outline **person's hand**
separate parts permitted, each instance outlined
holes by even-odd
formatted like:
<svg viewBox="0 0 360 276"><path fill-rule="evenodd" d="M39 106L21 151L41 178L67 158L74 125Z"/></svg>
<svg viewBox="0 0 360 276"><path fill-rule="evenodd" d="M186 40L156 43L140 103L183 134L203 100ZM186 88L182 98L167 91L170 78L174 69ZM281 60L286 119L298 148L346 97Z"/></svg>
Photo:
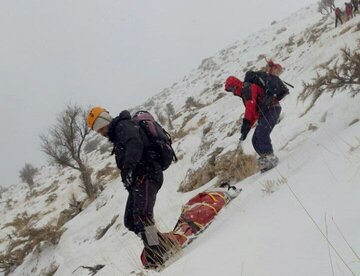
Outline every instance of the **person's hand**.
<svg viewBox="0 0 360 276"><path fill-rule="evenodd" d="M133 171L131 170L127 170L122 173L122 182L124 183L124 187L127 189L131 187L133 183Z"/></svg>
<svg viewBox="0 0 360 276"><path fill-rule="evenodd" d="M240 141L244 141L246 139L247 135L249 132L251 128L251 124L249 120L245 119L243 119L243 121L241 129L241 134Z"/></svg>

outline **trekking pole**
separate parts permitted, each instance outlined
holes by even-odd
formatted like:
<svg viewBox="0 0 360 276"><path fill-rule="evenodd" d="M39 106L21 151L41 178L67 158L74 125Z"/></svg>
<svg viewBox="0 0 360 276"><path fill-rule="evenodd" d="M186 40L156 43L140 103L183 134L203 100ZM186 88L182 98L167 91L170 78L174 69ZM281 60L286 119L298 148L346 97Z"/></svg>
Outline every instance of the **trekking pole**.
<svg viewBox="0 0 360 276"><path fill-rule="evenodd" d="M238 155L239 153L243 153L243 148L242 146L243 140L240 139L236 148L235 149L234 153L230 161L230 165L227 170L228 174L231 174L231 170L232 171L235 164L236 164L236 160L238 159ZM226 182L228 182L227 180Z"/></svg>
<svg viewBox="0 0 360 276"><path fill-rule="evenodd" d="M289 87L294 88L294 86L290 84L285 81L282 82L284 83L289 86Z"/></svg>

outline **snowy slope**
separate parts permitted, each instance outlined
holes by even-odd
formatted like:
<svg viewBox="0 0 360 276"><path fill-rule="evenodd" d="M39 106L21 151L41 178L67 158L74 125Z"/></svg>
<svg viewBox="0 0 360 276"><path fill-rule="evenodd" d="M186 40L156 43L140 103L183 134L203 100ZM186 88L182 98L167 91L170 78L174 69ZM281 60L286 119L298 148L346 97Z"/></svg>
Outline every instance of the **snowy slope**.
<svg viewBox="0 0 360 276"><path fill-rule="evenodd" d="M302 10L265 30L250 36L245 40L236 42L214 56L203 61L199 67L183 79L139 107L149 109L154 113L165 110L166 104L171 103L177 115L173 122L174 129L182 129L185 135L175 141L175 149L183 158L167 170L163 187L159 193L155 209L155 218L161 230L166 231L171 230L179 215L181 205L198 192L212 184L215 180L192 192L182 194L177 191L188 170L199 168L217 148L223 148L222 154L235 148L239 137L238 121L243 111L242 100L227 94L219 98L225 78L231 74L243 78L245 70L264 66L263 55L282 64L285 70L281 77L296 87L283 102L283 118L272 134L275 150L281 161L277 168L263 175L257 174L236 184L244 188L244 192L227 207L201 236L185 250L180 259L161 273L145 271L141 268L139 257L142 246L141 241L133 234L128 232L122 223L126 194L119 179L111 180L105 178L106 186L100 196L83 211L65 225L66 229L57 246L46 246L41 250L32 252L11 275L45 275L50 265L59 267L54 275L88 275L89 271L80 266L106 265L95 275L278 275L360 275L360 215L359 211L360 189L360 122L351 123L360 118L359 96L351 98L344 90L332 97L324 94L308 113L300 118L309 103L297 102L297 97L301 90L303 81L309 81L316 76L317 66L332 59L334 63L339 56L339 49L346 46L352 49L360 46L359 16L336 29L333 28L334 18L322 18L316 11L315 5ZM42 218L34 223L39 226L53 221L68 204L68 199L73 192L80 198L84 197L78 186L80 180L71 178L73 173L67 170L61 173L51 167L42 169L37 181L40 185L39 190L55 185L43 194L26 200L27 189L19 184L5 193L1 202L1 226L10 221L18 214L26 211L30 214L40 213ZM94 174L108 164L115 166L112 156L90 153L88 162L94 167ZM95 239L97 230L108 225L115 215L119 215L114 224L100 240ZM1 231L0 251L6 248L6 236L12 229L8 227ZM188 97L193 97L201 107L184 108ZM243 143L246 153L254 153L250 138ZM57 194L56 200L46 204L46 200L52 192ZM12 208L5 207L10 198L18 202L11 203ZM204 128L210 129L204 136Z"/></svg>

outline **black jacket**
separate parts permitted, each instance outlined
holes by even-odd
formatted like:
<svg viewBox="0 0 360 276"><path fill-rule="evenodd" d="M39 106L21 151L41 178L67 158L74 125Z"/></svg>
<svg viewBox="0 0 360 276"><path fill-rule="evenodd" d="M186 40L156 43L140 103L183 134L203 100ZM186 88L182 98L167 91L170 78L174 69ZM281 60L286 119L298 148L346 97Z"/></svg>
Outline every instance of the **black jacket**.
<svg viewBox="0 0 360 276"><path fill-rule="evenodd" d="M150 173L157 181L162 181L162 172L161 167L151 156L146 149L148 148L149 142L143 130L133 122L129 111L125 110L119 114L119 116L113 119L109 126L109 134L108 132L109 139L114 145L114 150L116 162L119 169L123 172L131 169L137 177L143 175Z"/></svg>

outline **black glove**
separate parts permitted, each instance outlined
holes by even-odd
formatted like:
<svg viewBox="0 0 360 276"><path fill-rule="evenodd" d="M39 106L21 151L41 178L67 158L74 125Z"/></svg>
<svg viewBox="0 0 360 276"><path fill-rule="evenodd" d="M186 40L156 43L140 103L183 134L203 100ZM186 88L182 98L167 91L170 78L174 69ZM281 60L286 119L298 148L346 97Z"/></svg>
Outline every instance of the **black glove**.
<svg viewBox="0 0 360 276"><path fill-rule="evenodd" d="M249 120L245 119L243 119L243 121L241 129L241 135L240 140L243 141L246 139L247 135L249 132L251 128L251 124Z"/></svg>
<svg viewBox="0 0 360 276"><path fill-rule="evenodd" d="M122 174L122 182L124 183L124 187L127 189L131 187L133 183L133 171L130 169L123 171Z"/></svg>

